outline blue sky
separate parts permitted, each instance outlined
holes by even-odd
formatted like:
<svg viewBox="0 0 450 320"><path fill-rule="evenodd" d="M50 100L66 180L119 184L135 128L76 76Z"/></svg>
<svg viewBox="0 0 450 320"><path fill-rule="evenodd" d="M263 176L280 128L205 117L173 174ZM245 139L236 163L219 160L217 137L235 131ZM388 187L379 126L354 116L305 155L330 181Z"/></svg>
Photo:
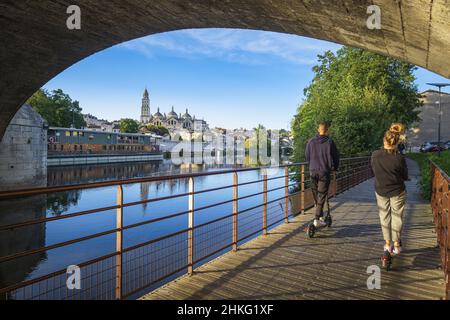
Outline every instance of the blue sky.
<svg viewBox="0 0 450 320"><path fill-rule="evenodd" d="M303 88L309 84L313 76L311 69L316 62L317 55L327 50L336 51L340 46L333 43L291 35L260 31L225 29L202 29L198 30L183 30L149 36L118 45L87 58L72 66L46 84L44 88L51 90L61 88L74 99L79 101L84 113L89 113L108 120L114 120L127 117L137 119L140 115L140 107L143 90L147 87L150 93L152 114L159 107L162 112L169 112L173 105L178 113L188 108L191 114L208 121L211 127L240 128L252 128L260 123L272 129L288 128L297 107L303 97ZM420 68L417 72L419 90L428 89L426 82L437 81L442 82L446 79Z"/></svg>

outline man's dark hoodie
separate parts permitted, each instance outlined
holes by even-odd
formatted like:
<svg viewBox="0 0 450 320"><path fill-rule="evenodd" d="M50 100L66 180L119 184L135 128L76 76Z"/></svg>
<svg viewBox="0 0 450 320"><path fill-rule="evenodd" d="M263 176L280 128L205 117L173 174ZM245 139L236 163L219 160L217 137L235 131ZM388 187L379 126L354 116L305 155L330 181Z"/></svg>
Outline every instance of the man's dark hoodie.
<svg viewBox="0 0 450 320"><path fill-rule="evenodd" d="M308 141L306 149L306 159L309 164L309 168L310 172L315 173L325 174L329 173L333 170L338 170L339 166L339 153L335 144L332 139L325 135L321 135L317 134L316 136Z"/></svg>

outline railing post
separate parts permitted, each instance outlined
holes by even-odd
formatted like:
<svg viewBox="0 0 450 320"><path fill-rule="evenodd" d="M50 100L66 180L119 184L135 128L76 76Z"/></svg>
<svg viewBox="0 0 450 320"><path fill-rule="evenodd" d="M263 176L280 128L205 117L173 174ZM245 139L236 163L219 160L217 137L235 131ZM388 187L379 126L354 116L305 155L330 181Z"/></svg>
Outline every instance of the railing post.
<svg viewBox="0 0 450 320"><path fill-rule="evenodd" d="M194 181L193 177L189 177L189 189L188 212L189 210L188 217L188 274L191 275L193 274L193 267L194 233Z"/></svg>
<svg viewBox="0 0 450 320"><path fill-rule="evenodd" d="M267 173L265 169L264 168L263 175L263 235L267 235Z"/></svg>
<svg viewBox="0 0 450 320"><path fill-rule="evenodd" d="M301 214L305 214L305 165L301 165L301 202Z"/></svg>
<svg viewBox="0 0 450 320"><path fill-rule="evenodd" d="M289 222L289 169L286 165L285 170L285 206L284 211L285 219L284 219L286 224L287 223Z"/></svg>
<svg viewBox="0 0 450 320"><path fill-rule="evenodd" d="M233 251L236 252L238 247L238 175L236 171L233 176Z"/></svg>
<svg viewBox="0 0 450 320"><path fill-rule="evenodd" d="M123 292L122 283L122 262L123 240L123 188L120 184L117 191L116 202L119 207L116 210L116 229L119 229L116 232L116 253L117 251L116 260L116 286L115 295L116 299L122 299Z"/></svg>

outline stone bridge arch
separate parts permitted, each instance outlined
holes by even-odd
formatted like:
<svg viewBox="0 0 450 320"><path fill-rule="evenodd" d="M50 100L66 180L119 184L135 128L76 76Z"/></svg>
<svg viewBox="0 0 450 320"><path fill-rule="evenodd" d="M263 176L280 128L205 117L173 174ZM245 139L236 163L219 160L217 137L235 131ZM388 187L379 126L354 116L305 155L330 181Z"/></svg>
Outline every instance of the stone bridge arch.
<svg viewBox="0 0 450 320"><path fill-rule="evenodd" d="M450 48L450 1L446 0L259 0L82 0L52 0L28 1L6 0L0 6L0 138L17 111L32 94L52 78L73 64L97 52L123 42L152 34L180 29L209 27L254 29L287 33L325 40L361 48L407 61L435 72L445 77L450 77L450 60L447 56ZM377 5L381 8L382 30L368 30L366 23L368 17L367 8L371 5ZM67 9L71 5L78 5L81 10L81 30L70 30L66 27Z"/></svg>

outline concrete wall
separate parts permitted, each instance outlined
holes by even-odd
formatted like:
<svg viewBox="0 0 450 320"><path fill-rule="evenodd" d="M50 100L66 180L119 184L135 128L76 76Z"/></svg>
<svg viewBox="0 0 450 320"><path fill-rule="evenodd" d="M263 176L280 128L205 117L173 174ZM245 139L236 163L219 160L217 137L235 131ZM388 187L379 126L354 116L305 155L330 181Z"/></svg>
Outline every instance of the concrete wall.
<svg viewBox="0 0 450 320"><path fill-rule="evenodd" d="M16 114L7 129L0 143L0 191L42 186L46 186L47 176L47 132L44 128L44 119L28 105L24 105Z"/></svg>
<svg viewBox="0 0 450 320"><path fill-rule="evenodd" d="M422 120L412 127L408 136L408 140L412 147L417 147L426 142L433 142L438 140L438 127L439 105L435 102L439 101L439 93L435 91L429 91L422 93L424 103L419 116ZM441 127L441 141L445 142L450 140L450 95L446 93L442 93L442 97L441 104L442 108Z"/></svg>
<svg viewBox="0 0 450 320"><path fill-rule="evenodd" d="M125 162L151 161L158 160L163 160L163 154L143 154L139 155L115 155L107 156L77 156L69 157L71 156L61 157L52 157L47 160L49 166L59 166L74 165L97 164Z"/></svg>

